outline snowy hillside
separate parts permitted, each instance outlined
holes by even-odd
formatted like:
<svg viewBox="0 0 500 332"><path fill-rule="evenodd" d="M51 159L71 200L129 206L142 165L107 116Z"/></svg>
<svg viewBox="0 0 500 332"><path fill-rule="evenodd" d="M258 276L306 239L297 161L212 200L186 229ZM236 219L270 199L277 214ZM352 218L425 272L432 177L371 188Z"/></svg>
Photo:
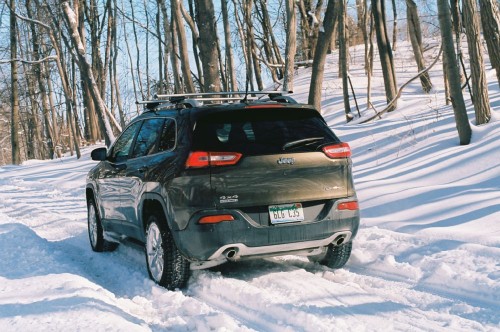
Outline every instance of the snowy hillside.
<svg viewBox="0 0 500 332"><path fill-rule="evenodd" d="M90 148L86 148L81 160L70 157L52 161L29 161L20 166L0 167L0 331L254 331L385 331L390 330L433 331L500 331L500 92L493 72L489 71L491 104L495 110L493 122L484 126L473 126L472 145L459 146L451 107L444 105L441 64L436 65L430 74L436 89L429 95L422 94L417 80L406 89L396 111L368 124L345 124L337 60L332 58L325 77L323 114L335 132L352 146L355 182L361 206L362 226L355 241L351 259L343 270L334 271L294 255L223 266L214 270L195 271L186 290L171 292L157 286L148 278L143 251L122 244L116 252L99 254L92 252L88 243L84 189L86 172L96 163L89 160ZM370 116L374 110L366 110L366 86L361 60L362 52L358 50L350 67L362 112ZM396 55L399 85L415 74L410 48L402 43ZM305 101L310 69L302 69L295 79L296 98ZM384 100L380 69L376 67L373 98L377 109L383 109ZM470 98L466 95L472 125L473 113ZM431 60L438 51L435 47L426 54Z"/></svg>

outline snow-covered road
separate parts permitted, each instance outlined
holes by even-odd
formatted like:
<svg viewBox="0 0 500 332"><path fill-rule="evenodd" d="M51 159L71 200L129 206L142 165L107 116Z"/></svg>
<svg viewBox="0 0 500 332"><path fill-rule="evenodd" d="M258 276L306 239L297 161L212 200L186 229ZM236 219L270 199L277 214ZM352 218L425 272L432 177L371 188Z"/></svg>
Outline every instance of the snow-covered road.
<svg viewBox="0 0 500 332"><path fill-rule="evenodd" d="M423 235L403 233L368 225L364 222L354 247L353 255L346 269L335 271L295 256L244 262L222 266L217 269L194 272L187 290L170 292L157 286L148 279L142 250L124 244L114 253L96 254L90 250L87 237L84 192L85 173L94 164L86 156L79 161L71 157L55 161L27 163L21 167L0 167L0 326L2 331L107 330L133 331L138 330L255 330L259 331L414 330L493 330L500 327L499 298L499 264L500 250L497 243L490 246Z"/></svg>

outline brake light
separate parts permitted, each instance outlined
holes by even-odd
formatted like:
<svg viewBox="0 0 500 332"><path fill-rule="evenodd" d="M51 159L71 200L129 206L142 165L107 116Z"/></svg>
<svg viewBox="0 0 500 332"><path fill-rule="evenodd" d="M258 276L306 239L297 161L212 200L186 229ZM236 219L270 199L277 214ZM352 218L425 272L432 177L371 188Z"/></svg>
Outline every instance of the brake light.
<svg viewBox="0 0 500 332"><path fill-rule="evenodd" d="M194 151L196 152L191 152L186 162L186 168L203 168L211 166L224 166L235 165L239 161L242 156L242 153L232 152L216 152Z"/></svg>
<svg viewBox="0 0 500 332"><path fill-rule="evenodd" d="M346 158L351 157L351 151L350 147L348 143L340 143L338 144L325 146L322 150L329 158Z"/></svg>
<svg viewBox="0 0 500 332"><path fill-rule="evenodd" d="M198 223L201 224L213 224L222 222L227 221L234 221L235 219L232 215L226 214L222 215L218 215L206 216L199 219Z"/></svg>
<svg viewBox="0 0 500 332"><path fill-rule="evenodd" d="M337 209L340 210L350 210L354 211L355 210L359 210L359 206L358 201L350 201L348 202L343 202L338 204Z"/></svg>

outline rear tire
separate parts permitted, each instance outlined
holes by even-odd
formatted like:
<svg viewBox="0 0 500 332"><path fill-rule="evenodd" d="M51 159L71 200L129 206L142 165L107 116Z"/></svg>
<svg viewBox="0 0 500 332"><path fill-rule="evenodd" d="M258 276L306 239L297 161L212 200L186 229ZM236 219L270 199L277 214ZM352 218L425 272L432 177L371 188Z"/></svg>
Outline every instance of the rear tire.
<svg viewBox="0 0 500 332"><path fill-rule="evenodd" d="M90 244L93 251L97 252L112 251L116 249L118 244L114 242L110 242L104 239L103 229L100 217L97 210L96 205L93 198L90 198L87 203L88 217L88 231Z"/></svg>
<svg viewBox="0 0 500 332"><path fill-rule="evenodd" d="M190 275L190 264L188 260L184 258L175 245L172 235L163 218L155 214L151 214L147 219L146 242L145 246L147 267L150 278L158 284L170 290L178 288L185 288Z"/></svg>
<svg viewBox="0 0 500 332"><path fill-rule="evenodd" d="M309 258L311 261L318 262L321 264L333 269L339 269L345 266L350 257L352 249L352 242L349 242L339 246L335 246L331 244L327 247L326 251L323 255L319 256L313 256Z"/></svg>

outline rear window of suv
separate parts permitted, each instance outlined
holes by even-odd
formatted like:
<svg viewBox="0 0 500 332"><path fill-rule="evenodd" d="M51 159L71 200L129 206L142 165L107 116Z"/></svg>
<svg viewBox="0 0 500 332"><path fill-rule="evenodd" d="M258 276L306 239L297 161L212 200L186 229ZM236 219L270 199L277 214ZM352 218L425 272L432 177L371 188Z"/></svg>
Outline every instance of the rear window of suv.
<svg viewBox="0 0 500 332"><path fill-rule="evenodd" d="M305 109L282 109L271 108L267 109L251 109L208 113L198 119L195 125L193 135L193 150L207 151L238 152L248 155L256 155L288 152L305 152L316 151L326 144L337 143L339 140L316 111Z"/></svg>

